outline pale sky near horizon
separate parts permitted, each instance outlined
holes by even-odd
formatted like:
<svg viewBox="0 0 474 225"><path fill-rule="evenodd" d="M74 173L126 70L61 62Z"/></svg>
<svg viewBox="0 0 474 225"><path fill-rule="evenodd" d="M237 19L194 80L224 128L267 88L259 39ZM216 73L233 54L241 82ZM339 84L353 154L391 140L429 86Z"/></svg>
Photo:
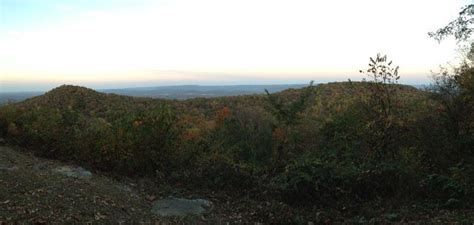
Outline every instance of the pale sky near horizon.
<svg viewBox="0 0 474 225"><path fill-rule="evenodd" d="M322 82L360 79L359 70L366 68L369 57L379 52L384 53L398 65L404 83L428 83L430 70L435 70L441 65L456 59L456 46L453 40L438 43L428 37L427 32L435 30L456 18L461 7L470 4L473 0L347 0L329 1L307 0L74 0L0 0L0 91L28 91L44 90L63 83L82 85L93 87L116 87L185 84L240 84L305 83L311 80Z"/></svg>

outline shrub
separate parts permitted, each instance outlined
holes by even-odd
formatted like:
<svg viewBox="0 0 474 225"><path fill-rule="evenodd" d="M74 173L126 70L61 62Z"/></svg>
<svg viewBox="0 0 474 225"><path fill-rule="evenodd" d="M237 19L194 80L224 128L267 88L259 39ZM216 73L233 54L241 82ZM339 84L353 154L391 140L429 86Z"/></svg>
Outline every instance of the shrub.
<svg viewBox="0 0 474 225"><path fill-rule="evenodd" d="M170 108L163 106L164 107L146 111L141 111L134 114L128 115L117 121L111 124L111 132L110 143L104 143L104 156L110 160L110 169L136 175L141 174L154 174L157 172L167 174L175 167L172 160L174 156L173 147L176 140L179 136L179 130L174 126L176 118Z"/></svg>
<svg viewBox="0 0 474 225"><path fill-rule="evenodd" d="M104 170L137 175L154 174L157 170L164 174L175 167L173 163L174 152L171 151L180 131L175 125L176 117L169 106L163 104L144 110L139 108L126 112L121 111L122 115L109 122L105 118L94 117L70 107L56 107L51 105L41 106L20 113L14 108L3 107L0 113L0 125L3 133L9 133L20 145L32 148L37 154L45 156L82 162ZM82 106L81 110L85 110Z"/></svg>
<svg viewBox="0 0 474 225"><path fill-rule="evenodd" d="M474 131L473 127L474 123L474 68L466 64L451 73L445 69L439 74L434 76L434 84L432 88L433 92L433 99L437 100L441 106L438 111L440 117L439 120L443 126L446 132L446 136L445 140L448 144L446 150L458 156L458 159L453 162L454 164L463 159L472 158L473 154L474 136Z"/></svg>
<svg viewBox="0 0 474 225"><path fill-rule="evenodd" d="M71 155L69 150L74 146L68 144L71 140L75 127L71 126L74 122L66 121L61 111L47 108L40 108L33 111L28 111L21 115L16 122L22 134L19 139L19 144L34 147L38 154L51 157L65 157L69 158Z"/></svg>
<svg viewBox="0 0 474 225"><path fill-rule="evenodd" d="M363 131L364 131L364 121L360 118L362 118L360 107L354 106L341 113L334 115L332 119L325 121L320 131L321 133L319 137L321 140L319 144L319 149L321 149L320 157L321 157L327 160L335 160L341 162L353 163L366 161L365 152L367 145Z"/></svg>
<svg viewBox="0 0 474 225"><path fill-rule="evenodd" d="M273 184L284 200L289 203L299 205L321 205L330 204L344 196L348 192L347 187L346 178L338 170L336 166L330 164L324 163L317 159L301 159L286 166L285 171L273 179Z"/></svg>
<svg viewBox="0 0 474 225"><path fill-rule="evenodd" d="M421 186L424 194L426 198L438 200L443 202L447 202L451 199L457 199L459 200L465 196L466 191L459 182L449 177L443 175L435 174L431 174L424 178L421 182Z"/></svg>
<svg viewBox="0 0 474 225"><path fill-rule="evenodd" d="M335 204L344 200L355 201L359 201L372 200L378 198L410 197L410 193L416 194L417 180L410 172L395 164L382 164L375 166L364 168L359 168L352 165L339 165L322 161L317 159L302 159L287 166L285 172L276 177L273 182L276 188L279 192L284 200L292 204L313 205L320 205Z"/></svg>
<svg viewBox="0 0 474 225"><path fill-rule="evenodd" d="M404 198L416 196L417 191L417 178L413 171L410 171L398 163L381 163L374 166L370 166L363 168L355 175L355 180L353 177L351 191L354 196L352 196L362 200L372 200L378 198Z"/></svg>
<svg viewBox="0 0 474 225"><path fill-rule="evenodd" d="M257 178L253 175L252 170L247 167L242 166L238 164L233 163L229 160L223 157L217 156L219 155L214 155L207 159L202 161L196 169L191 179L193 181L192 183L200 185L210 189L221 191L222 190L233 190L240 192L243 190L248 190L254 188L258 186Z"/></svg>
<svg viewBox="0 0 474 225"><path fill-rule="evenodd" d="M20 113L19 111L14 105L10 104L7 104L0 107L0 137L8 137L15 136L18 134L13 134L17 132L9 132L9 129L17 129L12 126L17 126L12 122L16 120Z"/></svg>
<svg viewBox="0 0 474 225"><path fill-rule="evenodd" d="M399 79L398 71L399 67L392 67L392 61L388 61L386 54L385 56L379 54L374 58L370 57L369 68L365 71L360 70L360 73L366 73L369 79L367 83L367 93L362 100L363 105L365 106L367 121L366 137L369 142L369 146L367 146L367 153L376 160L395 159L398 153L398 146L397 141L400 134L397 124L398 115L397 104L397 97L396 93L398 89L395 85Z"/></svg>
<svg viewBox="0 0 474 225"><path fill-rule="evenodd" d="M278 170L286 164L290 157L290 156L294 154L294 150L290 147L295 145L296 137L297 135L291 129L300 122L302 113L307 110L310 103L314 95L314 83L312 80L309 85L303 89L295 99L288 100L274 94L270 94L268 90L265 90L269 106L269 110L275 119L276 123L273 129L275 146L273 158L274 169Z"/></svg>
<svg viewBox="0 0 474 225"><path fill-rule="evenodd" d="M226 107L224 108L228 114L223 120L222 113L218 113L218 125L209 138L210 140L211 148L216 149L220 154L224 154L229 157L234 161L243 164L254 166L262 167L268 164L271 158L272 148L272 122L269 118L268 114L259 108L245 107L233 110L231 115L230 110Z"/></svg>

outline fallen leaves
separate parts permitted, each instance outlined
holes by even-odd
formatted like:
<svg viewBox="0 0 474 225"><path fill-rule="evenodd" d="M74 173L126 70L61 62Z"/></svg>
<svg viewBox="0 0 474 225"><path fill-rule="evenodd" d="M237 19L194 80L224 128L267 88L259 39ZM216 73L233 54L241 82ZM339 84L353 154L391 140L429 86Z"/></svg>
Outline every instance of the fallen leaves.
<svg viewBox="0 0 474 225"><path fill-rule="evenodd" d="M96 221L97 220L106 219L107 217L99 212L97 212L94 217Z"/></svg>
<svg viewBox="0 0 474 225"><path fill-rule="evenodd" d="M157 199L158 198L154 195L147 195L146 198L148 201L153 201Z"/></svg>
<svg viewBox="0 0 474 225"><path fill-rule="evenodd" d="M40 219L35 219L37 220L33 221L33 224L38 225L42 225L47 224L47 221L43 219L39 218Z"/></svg>

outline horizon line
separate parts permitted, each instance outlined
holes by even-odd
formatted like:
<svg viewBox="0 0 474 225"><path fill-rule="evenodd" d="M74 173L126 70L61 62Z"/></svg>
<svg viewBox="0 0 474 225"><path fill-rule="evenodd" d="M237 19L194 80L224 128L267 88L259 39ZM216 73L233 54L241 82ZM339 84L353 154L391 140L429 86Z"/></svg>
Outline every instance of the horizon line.
<svg viewBox="0 0 474 225"><path fill-rule="evenodd" d="M296 86L309 85L310 81L305 83L300 82L290 83L271 83L249 84L167 84L146 86L146 85L141 86L137 86L113 87L92 87L88 85L82 85L78 84L66 83L60 84L50 88L45 88L42 90L35 90L13 91L6 91L0 90L0 93L4 94L7 93L45 93L53 89L63 86L67 85L74 86L83 87L99 91L115 90L132 89L160 88L163 87L192 87L190 86L199 87L227 87L250 86ZM429 86L430 82L417 83L413 82L400 82L395 84L401 85L418 86ZM315 85L324 84L334 83L355 82L363 82L365 81L353 80L348 79L343 81L314 82Z"/></svg>

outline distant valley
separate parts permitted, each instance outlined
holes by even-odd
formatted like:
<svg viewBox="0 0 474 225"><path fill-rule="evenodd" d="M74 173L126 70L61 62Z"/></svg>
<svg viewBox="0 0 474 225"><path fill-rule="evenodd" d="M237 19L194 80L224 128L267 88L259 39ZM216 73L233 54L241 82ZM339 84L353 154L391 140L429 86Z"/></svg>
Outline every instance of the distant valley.
<svg viewBox="0 0 474 225"><path fill-rule="evenodd" d="M292 88L300 88L305 86L308 84L284 84L280 85L236 85L214 86L189 85L171 86L140 87L113 89L98 89L99 92L108 93L138 97L145 97L181 100L195 98L206 98L228 96L233 96L264 93L265 88L272 93ZM0 105L9 102L16 102L24 100L28 98L43 94L45 92L0 92Z"/></svg>
<svg viewBox="0 0 474 225"><path fill-rule="evenodd" d="M182 100L196 98L207 98L227 96L233 96L255 94L263 94L265 89L272 93L278 92L292 88L300 88L305 86L308 84L280 84L278 85L224 85L220 86L191 85L167 86L143 87L124 88L114 89L97 89L97 91L105 93L112 93L122 95L138 97L145 97ZM4 104L8 102L16 102L20 101L43 94L45 92L40 92L0 92L0 104ZM419 89L425 88L427 85L412 85Z"/></svg>

